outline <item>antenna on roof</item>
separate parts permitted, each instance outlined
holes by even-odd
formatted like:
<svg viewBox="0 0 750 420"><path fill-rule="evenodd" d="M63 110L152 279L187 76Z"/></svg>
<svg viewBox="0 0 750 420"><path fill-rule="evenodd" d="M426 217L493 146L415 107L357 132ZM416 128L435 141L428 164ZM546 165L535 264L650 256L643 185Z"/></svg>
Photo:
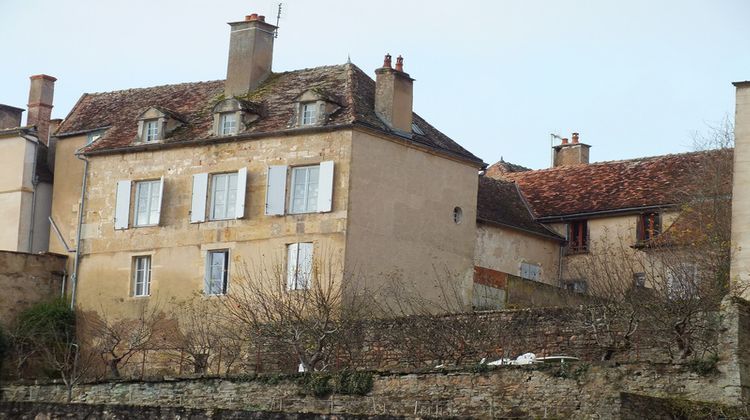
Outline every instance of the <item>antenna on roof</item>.
<svg viewBox="0 0 750 420"><path fill-rule="evenodd" d="M284 3L278 3L278 7L276 24L276 28L274 32L274 38L278 38L278 32L279 22L281 17L282 9L282 4Z"/></svg>
<svg viewBox="0 0 750 420"><path fill-rule="evenodd" d="M563 140L561 136L554 133L550 133L550 151L551 155L550 156L551 160L550 167L554 167L554 141L555 139L559 140Z"/></svg>

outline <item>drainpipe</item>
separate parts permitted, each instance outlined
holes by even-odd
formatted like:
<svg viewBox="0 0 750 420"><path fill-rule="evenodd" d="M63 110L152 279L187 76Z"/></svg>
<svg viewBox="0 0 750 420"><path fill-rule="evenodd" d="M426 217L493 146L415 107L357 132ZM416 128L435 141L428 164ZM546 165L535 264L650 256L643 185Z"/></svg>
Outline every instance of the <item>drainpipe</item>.
<svg viewBox="0 0 750 420"><path fill-rule="evenodd" d="M561 244L559 247L558 269L558 283L561 287L564 286L562 277L563 269L564 247L565 249L564 245Z"/></svg>
<svg viewBox="0 0 750 420"><path fill-rule="evenodd" d="M38 149L38 140L24 135L23 137L34 144L34 152L32 164L31 183L32 181L32 203L29 226L28 243L28 252L33 253L33 240L35 220L35 213L37 193L38 179L36 168Z"/></svg>
<svg viewBox="0 0 750 420"><path fill-rule="evenodd" d="M81 245L82 227L84 215L85 192L86 192L88 166L89 162L86 158L79 154L76 154L76 157L84 162L84 167L82 181L82 188L80 200L77 226L75 256L73 270L70 280L71 280L71 309L75 309L76 295L78 280L78 272L81 255Z"/></svg>

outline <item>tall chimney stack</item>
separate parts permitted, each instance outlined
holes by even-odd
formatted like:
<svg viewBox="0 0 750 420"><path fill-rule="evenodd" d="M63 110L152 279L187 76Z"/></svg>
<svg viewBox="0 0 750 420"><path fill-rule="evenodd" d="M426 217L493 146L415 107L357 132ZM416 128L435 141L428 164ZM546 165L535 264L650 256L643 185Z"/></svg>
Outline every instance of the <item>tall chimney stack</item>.
<svg viewBox="0 0 750 420"><path fill-rule="evenodd" d="M266 23L264 15L252 14L245 17L244 21L228 23L231 28L227 74L225 85L225 96L230 97L243 95L256 88L265 78L271 74L274 38L276 26Z"/></svg>
<svg viewBox="0 0 750 420"><path fill-rule="evenodd" d="M388 126L396 131L411 135L412 131L413 79L403 71L403 60L401 56L397 57L395 70L391 66L391 54L386 54L383 67L375 69L376 77L375 112Z"/></svg>
<svg viewBox="0 0 750 420"><path fill-rule="evenodd" d="M735 142L733 157L732 203L731 222L731 244L732 254L730 270L730 281L740 286L743 298L750 299L750 269L750 166L748 162L750 158L750 81L735 82L736 92L735 126L734 130Z"/></svg>
<svg viewBox="0 0 750 420"><path fill-rule="evenodd" d="M42 74L38 75L34 75L30 77L30 87L28 103L27 125L36 127L38 138L43 144L47 145L49 140L51 114L53 106L54 84L57 79L51 76Z"/></svg>
<svg viewBox="0 0 750 420"><path fill-rule="evenodd" d="M583 143L579 143L579 133L572 133L572 142L568 142L567 138L562 139L562 143L559 145L553 146L553 167L566 166L570 165L585 164L589 164L589 150L591 146Z"/></svg>

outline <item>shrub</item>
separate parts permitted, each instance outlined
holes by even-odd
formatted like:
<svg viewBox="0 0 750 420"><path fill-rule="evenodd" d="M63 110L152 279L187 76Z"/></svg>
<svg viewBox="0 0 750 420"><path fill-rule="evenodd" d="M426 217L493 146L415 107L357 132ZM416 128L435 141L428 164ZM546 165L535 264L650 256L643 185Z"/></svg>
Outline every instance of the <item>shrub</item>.
<svg viewBox="0 0 750 420"><path fill-rule="evenodd" d="M692 372L704 376L712 374L719 372L717 366L719 359L717 355L711 355L705 359L694 359L690 360L687 364L688 369Z"/></svg>

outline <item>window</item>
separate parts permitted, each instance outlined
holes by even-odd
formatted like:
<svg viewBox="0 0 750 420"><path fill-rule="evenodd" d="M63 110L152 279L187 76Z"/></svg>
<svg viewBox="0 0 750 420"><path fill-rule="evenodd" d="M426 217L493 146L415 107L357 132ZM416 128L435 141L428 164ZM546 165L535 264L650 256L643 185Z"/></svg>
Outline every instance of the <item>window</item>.
<svg viewBox="0 0 750 420"><path fill-rule="evenodd" d="M283 215L287 213L296 214L314 212L328 212L332 210L332 201L334 174L334 161L323 161L318 165L292 168L291 185L287 189L288 173L288 166L284 165L274 166L269 166L267 171L265 213L267 215ZM287 197L291 202L287 209Z"/></svg>
<svg viewBox="0 0 750 420"><path fill-rule="evenodd" d="M206 271L204 292L208 295L222 295L227 293L228 279L228 274L229 250L214 250L207 253Z"/></svg>
<svg viewBox="0 0 750 420"><path fill-rule="evenodd" d="M699 290L699 274L697 265L692 263L683 263L669 268L667 275L667 294L670 299L688 299L697 295Z"/></svg>
<svg viewBox="0 0 750 420"><path fill-rule="evenodd" d="M144 121L144 134L143 139L147 142L158 140L159 134L158 119L152 119Z"/></svg>
<svg viewBox="0 0 750 420"><path fill-rule="evenodd" d="M91 144L97 140L102 137L104 131L100 130L99 131L95 131L88 134L87 139L87 145Z"/></svg>
<svg viewBox="0 0 750 420"><path fill-rule="evenodd" d="M162 194L164 183L164 178L157 180L135 182L135 207L132 211L133 221L135 226L153 226L159 224ZM130 227L131 207L131 195L133 191L133 182L130 180L121 180L117 182L115 203L114 226L114 230L125 230Z"/></svg>
<svg viewBox="0 0 750 420"><path fill-rule="evenodd" d="M313 102L314 103L306 103L302 104L301 109L301 125L311 125L316 124L317 120L317 110L318 104Z"/></svg>
<svg viewBox="0 0 750 420"><path fill-rule="evenodd" d="M537 281L541 281L541 266L537 264L528 263L522 261L520 271L520 277L530 280Z"/></svg>
<svg viewBox="0 0 750 420"><path fill-rule="evenodd" d="M459 224L462 222L463 214L461 207L455 207L453 213L453 220L455 224Z"/></svg>
<svg viewBox="0 0 750 420"><path fill-rule="evenodd" d="M238 173L215 174L211 176L210 201L210 207L209 218L212 220L217 220L234 218L236 211L237 187L237 179Z"/></svg>
<svg viewBox="0 0 750 420"><path fill-rule="evenodd" d="M151 270L151 256L138 256L133 258L133 296L140 297L149 296L150 292Z"/></svg>
<svg viewBox="0 0 750 420"><path fill-rule="evenodd" d="M648 213L638 216L637 237L638 242L647 242L652 240L658 236L661 232L661 215L658 213Z"/></svg>
<svg viewBox="0 0 750 420"><path fill-rule="evenodd" d="M220 114L219 133L221 135L231 135L237 133L237 114L233 112L229 112Z"/></svg>
<svg viewBox="0 0 750 420"><path fill-rule="evenodd" d="M313 243L294 243L287 246L288 255L287 266L287 290L294 290L309 289L311 280L312 268Z"/></svg>
<svg viewBox="0 0 750 420"><path fill-rule="evenodd" d="M291 203L290 213L307 213L317 211L318 191L319 166L296 167L292 169Z"/></svg>
<svg viewBox="0 0 750 420"><path fill-rule="evenodd" d="M566 290L570 291L570 292L582 294L586 293L587 289L587 284L585 280L574 280L572 281L568 281L565 285Z"/></svg>
<svg viewBox="0 0 750 420"><path fill-rule="evenodd" d="M239 219L244 217L245 209L245 195L247 183L247 168L241 168L237 172L218 174L199 173L193 175L193 184L190 215L190 223L201 223L207 220L225 220L234 218Z"/></svg>
<svg viewBox="0 0 750 420"><path fill-rule="evenodd" d="M161 185L161 181L156 180L152 181L144 181L136 182L135 205L135 226L142 226L157 225L159 222Z"/></svg>
<svg viewBox="0 0 750 420"><path fill-rule="evenodd" d="M578 221L573 221L568 224L568 253L584 253L588 251L588 237L587 220L580 220Z"/></svg>

